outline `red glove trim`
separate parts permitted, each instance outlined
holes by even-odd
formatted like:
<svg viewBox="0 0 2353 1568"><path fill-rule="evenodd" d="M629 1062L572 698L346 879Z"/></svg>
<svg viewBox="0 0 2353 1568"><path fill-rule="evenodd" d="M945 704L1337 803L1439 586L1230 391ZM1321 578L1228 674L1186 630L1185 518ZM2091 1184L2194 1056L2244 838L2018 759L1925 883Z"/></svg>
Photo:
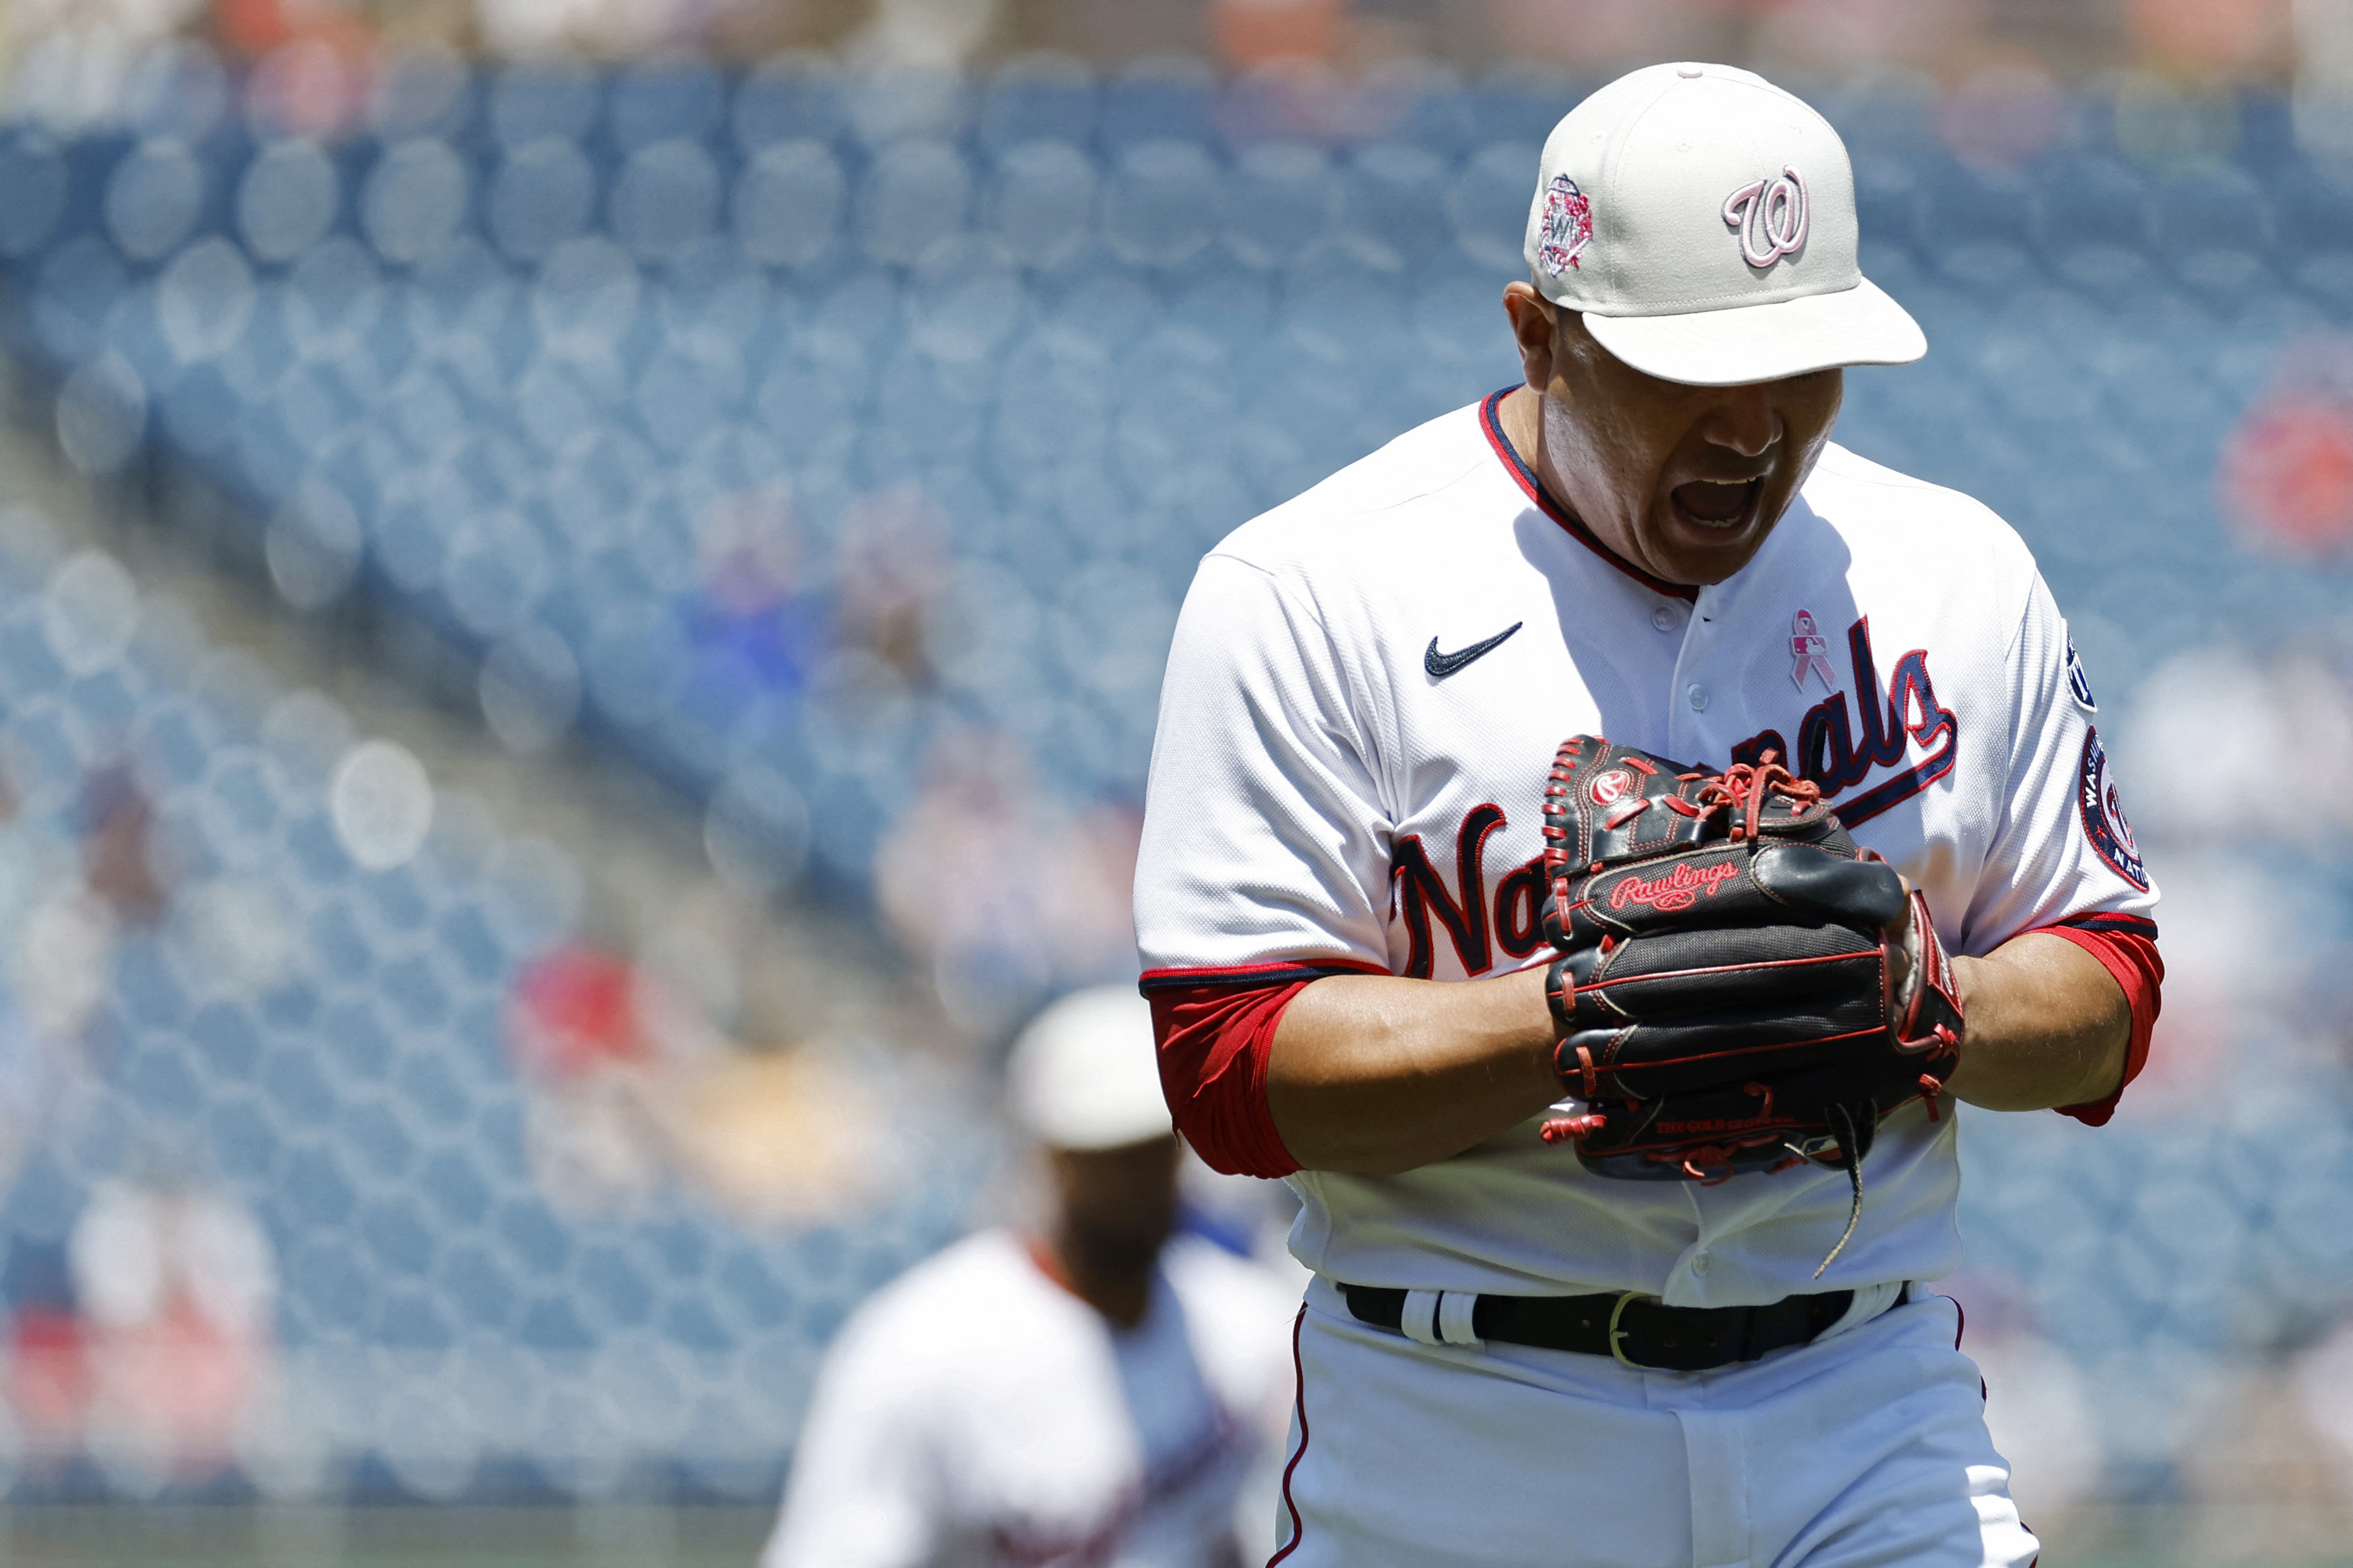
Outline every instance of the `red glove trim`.
<svg viewBox="0 0 2353 1568"><path fill-rule="evenodd" d="M2113 1115L2124 1089L2141 1072L2147 1061L2153 1028L2159 1013L2164 967L2156 944L2156 924L2137 917L2116 915L2088 915L2035 930L2073 942L2101 962L2122 988L2130 1008L2131 1020L2125 1072L2117 1089L2101 1100L2057 1108L2060 1113L2076 1118L2090 1126L2104 1126Z"/></svg>
<svg viewBox="0 0 2353 1568"><path fill-rule="evenodd" d="M1220 1173L1274 1179L1302 1168L1283 1146L1268 1106L1266 1079L1274 1035L1290 1000L1319 973L1253 984L1185 983L1166 971L1145 975L1145 993L1152 1005L1163 1089L1177 1129L1205 1163ZM1307 966L1274 965L1266 967L1295 972Z"/></svg>

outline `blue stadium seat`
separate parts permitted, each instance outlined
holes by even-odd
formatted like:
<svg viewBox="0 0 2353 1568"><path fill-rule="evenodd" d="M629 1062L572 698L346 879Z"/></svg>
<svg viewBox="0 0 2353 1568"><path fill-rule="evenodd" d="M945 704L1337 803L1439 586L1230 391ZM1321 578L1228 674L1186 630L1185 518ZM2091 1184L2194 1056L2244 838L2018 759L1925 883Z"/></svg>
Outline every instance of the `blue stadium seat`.
<svg viewBox="0 0 2353 1568"><path fill-rule="evenodd" d="M586 67L548 62L512 66L498 73L491 85L488 109L491 130L501 146L515 147L549 134L580 142L596 127L604 93L604 82Z"/></svg>
<svg viewBox="0 0 2353 1568"><path fill-rule="evenodd" d="M844 90L838 68L828 60L816 55L784 55L767 61L745 77L735 89L731 119L736 142L747 157L774 143L807 139L826 143L839 132L845 121Z"/></svg>
<svg viewBox="0 0 2353 1568"><path fill-rule="evenodd" d="M2031 177L2005 171L1981 171L1954 164L1939 168L1931 163L1915 188L1912 235L1916 250L1959 287L1996 293L2010 292L2026 286L2037 268L2030 249L2036 237L2036 188Z"/></svg>
<svg viewBox="0 0 2353 1568"><path fill-rule="evenodd" d="M1179 58L1163 58L1140 62L1103 83L1098 108L1098 133L1106 151L1114 156L1138 143L1165 140L1204 143L1214 135L1213 113L1217 97L1215 78L1204 64Z"/></svg>
<svg viewBox="0 0 2353 1568"><path fill-rule="evenodd" d="M711 62L689 57L654 58L622 68L612 81L607 97L606 116L614 145L626 156L668 140L711 141L719 133L728 116L728 82Z"/></svg>
<svg viewBox="0 0 2353 1568"><path fill-rule="evenodd" d="M2154 238L2147 179L2125 164L2101 158L2080 157L2060 163L2042 182L2037 232L2046 259L2060 274L2084 287L2115 293L2147 275L2151 268L2147 250Z"/></svg>
<svg viewBox="0 0 2353 1568"><path fill-rule="evenodd" d="M1092 144L1097 124L1098 88L1094 73L1082 62L1066 56L1038 54L1013 58L997 70L981 94L975 134L982 147L999 154L1030 142L1065 142L1083 149Z"/></svg>

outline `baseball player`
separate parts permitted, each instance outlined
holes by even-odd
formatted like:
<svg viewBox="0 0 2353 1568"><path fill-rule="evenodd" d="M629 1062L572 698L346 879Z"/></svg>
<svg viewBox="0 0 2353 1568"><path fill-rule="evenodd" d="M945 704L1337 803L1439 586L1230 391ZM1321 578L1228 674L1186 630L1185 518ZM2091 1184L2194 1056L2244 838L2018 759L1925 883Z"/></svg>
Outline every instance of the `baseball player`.
<svg viewBox="0 0 2353 1568"><path fill-rule="evenodd" d="M1862 460L1831 442L1845 364L1911 362L1926 345L1904 309L1860 275L1850 159L1820 115L1750 72L1688 63L1635 71L1562 119L1543 149L1526 236L1530 279L1504 291L1525 383L1427 424L1236 531L1204 560L1182 612L1166 679L1136 888L1137 923L1175 1121L1212 1165L1289 1181L1303 1201L1291 1247L1314 1275L1294 1328L1297 1388L1274 1562L1323 1564L2027 1564L2038 1548L2012 1506L1953 1304L1921 1287L1959 1265L1957 1100L2105 1121L2142 1060L2159 998L2151 888L2105 761L2093 691L2027 549L1979 503Z"/></svg>
<svg viewBox="0 0 2353 1568"><path fill-rule="evenodd" d="M1178 1150L1154 1068L1149 1010L1130 989L1082 992L1049 1007L1025 1032L1008 1066L1012 1107L1050 1167L1055 1212L1036 1235L998 1228L973 1236L912 1270L853 1313L823 1364L764 1568L1225 1568L1240 1561L1236 1497L1279 1433L1291 1384L1285 1331L1294 1304L1257 1268L1195 1237L1168 1238L1176 1211ZM1264 1511L1240 1522L1264 1547Z"/></svg>

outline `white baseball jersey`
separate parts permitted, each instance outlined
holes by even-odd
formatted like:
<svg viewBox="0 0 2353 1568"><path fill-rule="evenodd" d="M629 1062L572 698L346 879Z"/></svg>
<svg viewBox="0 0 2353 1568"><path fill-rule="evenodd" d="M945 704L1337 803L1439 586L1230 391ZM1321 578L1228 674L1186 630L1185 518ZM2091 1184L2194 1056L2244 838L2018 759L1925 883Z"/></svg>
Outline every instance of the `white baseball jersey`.
<svg viewBox="0 0 2353 1568"><path fill-rule="evenodd" d="M763 1568L1223 1568L1236 1562L1235 1495L1260 1454L1269 1448L1292 1391L1289 1332L1297 1304L1255 1268L1197 1239L1178 1237L1164 1251L1145 1321L1124 1333L1045 1274L1020 1237L996 1230L971 1237L914 1268L857 1310L828 1352L805 1424L778 1526L762 1559Z"/></svg>
<svg viewBox="0 0 2353 1568"><path fill-rule="evenodd" d="M1146 987L1362 972L1453 980L1495 974L1550 958L1539 928L1541 786L1560 741L1588 731L1683 763L1718 767L1772 749L1833 798L1854 836L1921 886L1951 951L1982 955L2023 931L2083 916L2147 915L2156 900L2121 813L2064 625L2021 540L1978 501L1888 470L1832 445L1751 563L1726 583L1694 590L1643 577L1552 506L1501 434L1497 395L1429 423L1234 532L1204 560L1180 616L1164 689L1135 889ZM1688 1307L1760 1303L1797 1292L1942 1277L1958 1266L1957 1132L1948 1100L1891 1116L1863 1167L1868 1194L1857 1235L1820 1282L1811 1273L1846 1225L1851 1192L1843 1173L1809 1167L1704 1185L1600 1178L1538 1138L1534 1119L1452 1158L1391 1177L1303 1171L1293 1250L1308 1268L1347 1283L1534 1294L1640 1289Z"/></svg>

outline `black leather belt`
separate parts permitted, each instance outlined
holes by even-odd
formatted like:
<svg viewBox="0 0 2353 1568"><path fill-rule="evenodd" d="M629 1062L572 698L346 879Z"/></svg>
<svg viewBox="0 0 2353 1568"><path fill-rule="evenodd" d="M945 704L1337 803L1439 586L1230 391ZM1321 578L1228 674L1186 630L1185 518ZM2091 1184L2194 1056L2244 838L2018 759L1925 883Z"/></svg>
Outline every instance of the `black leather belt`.
<svg viewBox="0 0 2353 1568"><path fill-rule="evenodd" d="M1773 1351L1809 1342L1844 1316L1854 1300L1852 1289L1788 1297L1767 1305L1705 1309L1671 1307L1643 1293L1539 1297L1480 1294L1472 1311L1471 1328L1479 1340L1606 1356L1642 1369L1684 1372L1702 1371L1757 1359ZM1368 1325L1401 1332L1408 1292L1402 1289L1340 1285L1352 1316ZM1908 1283L1894 1304L1908 1301Z"/></svg>

